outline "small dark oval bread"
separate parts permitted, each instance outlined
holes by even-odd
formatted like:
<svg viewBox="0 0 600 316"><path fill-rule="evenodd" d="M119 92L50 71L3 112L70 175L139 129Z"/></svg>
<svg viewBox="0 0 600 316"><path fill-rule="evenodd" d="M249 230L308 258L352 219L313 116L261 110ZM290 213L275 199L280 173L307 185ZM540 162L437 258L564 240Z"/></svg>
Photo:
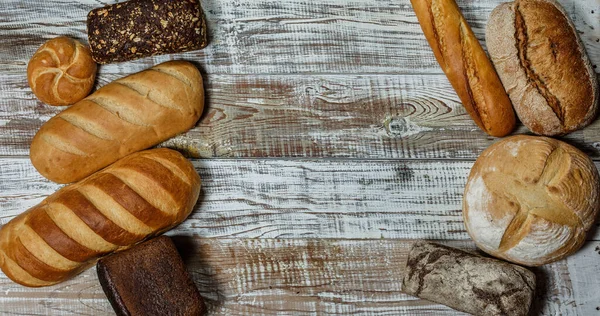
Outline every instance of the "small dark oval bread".
<svg viewBox="0 0 600 316"><path fill-rule="evenodd" d="M514 2L501 4L492 13L488 22L486 33L486 40L489 53L506 90L521 121L534 133L549 136L565 134L587 126L596 116L598 104L598 87L596 75L587 56L583 45L578 38L577 31L562 7L553 0L518 0Z"/></svg>
<svg viewBox="0 0 600 316"><path fill-rule="evenodd" d="M534 273L522 267L494 259L478 256L453 248L424 241L418 241L413 244L409 253L404 277L402 285L402 291L408 294L446 305L457 310L475 315L488 316L525 316L529 314L529 310L535 297L536 279Z"/></svg>

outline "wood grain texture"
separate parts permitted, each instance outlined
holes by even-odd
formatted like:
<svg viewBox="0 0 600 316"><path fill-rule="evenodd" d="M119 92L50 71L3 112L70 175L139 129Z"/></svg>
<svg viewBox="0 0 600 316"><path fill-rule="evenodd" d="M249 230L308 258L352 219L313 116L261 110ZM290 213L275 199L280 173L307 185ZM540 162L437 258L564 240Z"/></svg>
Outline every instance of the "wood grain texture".
<svg viewBox="0 0 600 316"><path fill-rule="evenodd" d="M253 76L205 75L207 102L205 112L197 126L190 131L166 142L164 146L181 150L192 157L215 158L277 157L402 159L438 159L445 158L474 160L486 148L497 140L481 131L467 114L444 75L273 75ZM27 86L25 74L0 75L0 119L0 156L25 156L29 154L29 143L41 125L64 108L47 106L38 101ZM583 130L567 135L563 139L583 150L595 159L600 159L600 120L596 120L592 125ZM99 78L99 85L103 85L122 76L114 74L107 74ZM520 126L514 133L529 133L525 127Z"/></svg>
<svg viewBox="0 0 600 316"><path fill-rule="evenodd" d="M389 238L461 240L469 238L462 220L462 194L473 162L451 161L406 161L332 160L328 161L292 160L219 159L215 160L195 160L194 164L202 179L202 190L200 200L189 219L175 229L178 232L206 237L235 238ZM27 159L5 159L0 160L0 221L3 225L13 217L39 202L46 196L54 192L59 186L44 179L35 171ZM594 230L587 239L600 241L600 232Z"/></svg>
<svg viewBox="0 0 600 316"><path fill-rule="evenodd" d="M196 128L167 142L167 146L182 149L193 156L208 157L367 157L384 158L451 157L474 156L475 152L491 142L477 127L460 104L444 75L428 76L381 76L335 75L317 76L285 75L245 76L205 75L207 99L205 113ZM41 125L64 108L49 107L38 101L27 86L25 74L0 76L0 93L6 97L0 100L0 155L28 155L31 139ZM121 76L112 74L100 77L100 86ZM480 143L477 149L472 143L476 137ZM454 139L453 144L444 144Z"/></svg>
<svg viewBox="0 0 600 316"><path fill-rule="evenodd" d="M157 57L100 67L97 87L169 59L186 59L195 62L206 76L207 109L198 127L163 144L187 152L191 157L222 158L193 161L203 180L203 194L190 219L173 231L194 278L215 315L329 315L459 315L448 308L412 298L399 292L403 260L408 250L408 239L425 238L449 241L449 245L472 249L460 215L462 191L473 160L495 140L482 133L467 115L434 58L407 0L241 1L202 0L209 26L210 45L202 51ZM27 158L30 140L41 125L61 109L47 107L35 99L26 83L25 70L29 58L44 41L62 34L86 41L85 18L89 10L115 1L85 0L5 0L0 12L0 225L34 205L60 187L40 177ZM594 315L598 309L600 281L594 277L599 269L600 235L595 229L585 247L574 256L537 270L542 298L536 308L540 315ZM28 289L15 285L0 274L0 315L112 315L112 311L100 288L93 269L74 279L51 288ZM593 63L600 65L600 1L559 0L574 20ZM478 38L483 40L486 18L500 0L457 0ZM568 141L600 160L600 122L567 137ZM242 159L296 157L301 159ZM516 133L527 132L521 126Z"/></svg>
<svg viewBox="0 0 600 316"><path fill-rule="evenodd" d="M404 240L248 239L204 239L176 234L171 234L179 249L193 278L209 308L209 315L443 315L464 315L448 308L400 293L401 282L411 241ZM599 269L597 248L600 242L591 242L581 251L568 259L533 270L538 278L538 294L532 315L595 315L600 299L597 289L600 285L598 278L585 278L586 282L571 286L582 273L593 273ZM4 295L0 296L0 313L5 315L40 314L63 315L112 315L112 310L97 281L95 270L91 269L81 275L60 285L39 289L25 289L14 284L0 274L0 287ZM474 252L474 245L469 241L452 241L445 244ZM38 304L23 304L34 301Z"/></svg>
<svg viewBox="0 0 600 316"><path fill-rule="evenodd" d="M140 70L156 63L175 57L195 60L204 65L208 74L303 73L442 73L439 68L417 22L409 0L353 0L349 1L329 0L320 1L318 5L310 0L286 1L234 1L204 0L202 4L207 18L210 44L202 51L177 55L149 58L130 63L115 64L102 67L102 72L125 73ZM91 9L115 2L92 0L75 1L55 0L48 1L38 0L24 2L20 0L6 0L0 12L3 40L0 44L0 73L13 72L20 73L35 50L44 40L60 35L70 36L86 41L86 16ZM573 19L579 31L594 64L600 64L600 18L600 5L598 1L559 0ZM489 14L502 0L462 0L457 2L480 41L484 40L484 29Z"/></svg>
<svg viewBox="0 0 600 316"><path fill-rule="evenodd" d="M327 0L317 5L307 0L289 2L204 0L203 4L209 23L212 44L202 51L150 58L100 67L97 87L123 76L169 59L189 59L204 70L207 83L207 111L197 128L168 142L167 146L181 149L196 157L279 157L426 158L475 159L493 140L480 131L470 119L436 63L407 0L398 2L387 0L351 1ZM85 16L89 10L107 3L99 1L27 1L9 0L0 10L0 89L0 156L26 156L31 139L40 126L61 109L46 106L36 100L27 85L25 68L29 58L43 41L58 35L68 35L85 41ZM596 65L600 60L600 0L589 1L561 0L577 25L592 60ZM478 1L464 0L458 2L478 36L482 40L487 16L500 1L492 0ZM569 135L568 139L596 158L600 158L600 122L582 131ZM527 132L522 126L515 133Z"/></svg>

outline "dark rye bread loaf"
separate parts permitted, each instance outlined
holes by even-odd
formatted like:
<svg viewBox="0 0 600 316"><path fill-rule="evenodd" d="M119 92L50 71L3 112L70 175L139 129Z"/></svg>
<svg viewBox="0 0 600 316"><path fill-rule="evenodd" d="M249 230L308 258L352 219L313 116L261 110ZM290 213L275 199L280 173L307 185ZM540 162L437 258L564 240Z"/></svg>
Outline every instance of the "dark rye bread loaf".
<svg viewBox="0 0 600 316"><path fill-rule="evenodd" d="M514 316L527 315L534 298L534 290L536 285L535 276L532 272L522 267L497 260L478 256L453 248L423 241L419 241L414 244L410 251L402 287L403 292L434 302L441 303L457 310L481 316L508 315Z"/></svg>
<svg viewBox="0 0 600 316"><path fill-rule="evenodd" d="M598 104L598 85L595 73L578 36L577 31L564 10L555 0L518 0L513 2L500 4L492 13L488 22L486 33L486 43L493 62L506 90L521 121L533 132L540 135L552 136L568 133L587 126L596 116Z"/></svg>
<svg viewBox="0 0 600 316"><path fill-rule="evenodd" d="M93 59L100 64L127 61L149 56L190 51L204 48L207 44L206 23L204 15L198 0L132 0L95 9L87 15L88 37Z"/></svg>
<svg viewBox="0 0 600 316"><path fill-rule="evenodd" d="M100 283L115 312L119 316L143 316L150 315L193 316L204 314L206 309L198 290L186 270L184 263L171 239L165 236L161 236L145 242L125 251L107 257L100 260L97 265L97 272Z"/></svg>

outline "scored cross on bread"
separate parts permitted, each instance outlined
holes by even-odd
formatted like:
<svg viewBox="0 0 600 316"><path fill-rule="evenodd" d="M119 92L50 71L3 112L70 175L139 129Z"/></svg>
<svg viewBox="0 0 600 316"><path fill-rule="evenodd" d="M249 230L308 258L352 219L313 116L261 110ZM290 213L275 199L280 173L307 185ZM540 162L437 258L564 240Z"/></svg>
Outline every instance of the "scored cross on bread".
<svg viewBox="0 0 600 316"><path fill-rule="evenodd" d="M514 178L498 172L489 172L482 175L483 181L491 192L500 196L505 195L509 201L509 205L514 206L518 211L503 234L498 250L505 253L521 241L527 234L535 218L541 218L549 222L580 229L582 225L581 220L574 210L568 207L560 197L557 187L570 166L568 154L561 148L555 148L549 156L540 176L535 178L530 178L526 176L522 179Z"/></svg>
<svg viewBox="0 0 600 316"><path fill-rule="evenodd" d="M495 144L482 153L472 169L465 191L463 209L463 214L467 231L481 249L495 256L518 263L535 266L561 259L579 249L584 241L587 232L595 220L600 205L598 175L596 168L586 155L568 144L550 138L526 136L515 136Z"/></svg>

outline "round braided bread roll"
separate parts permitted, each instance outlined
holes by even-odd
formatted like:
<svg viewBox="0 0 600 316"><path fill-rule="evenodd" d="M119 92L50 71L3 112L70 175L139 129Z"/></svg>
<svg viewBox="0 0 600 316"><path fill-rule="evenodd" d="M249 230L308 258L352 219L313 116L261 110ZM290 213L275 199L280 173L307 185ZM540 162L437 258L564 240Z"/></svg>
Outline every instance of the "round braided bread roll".
<svg viewBox="0 0 600 316"><path fill-rule="evenodd" d="M519 135L505 139L491 146L480 155L472 169L465 190L463 201L463 215L467 230L480 249L494 256L513 262L529 266L537 266L562 259L578 250L585 240L587 233L595 221L600 205L600 189L598 172L592 161L582 152L569 144L550 138Z"/></svg>
<svg viewBox="0 0 600 316"><path fill-rule="evenodd" d="M27 68L28 83L36 97L46 104L57 106L70 105L81 100L87 96L93 88L97 69L97 65L92 59L90 50L78 41L65 37L58 37L48 41L41 46L32 57Z"/></svg>

